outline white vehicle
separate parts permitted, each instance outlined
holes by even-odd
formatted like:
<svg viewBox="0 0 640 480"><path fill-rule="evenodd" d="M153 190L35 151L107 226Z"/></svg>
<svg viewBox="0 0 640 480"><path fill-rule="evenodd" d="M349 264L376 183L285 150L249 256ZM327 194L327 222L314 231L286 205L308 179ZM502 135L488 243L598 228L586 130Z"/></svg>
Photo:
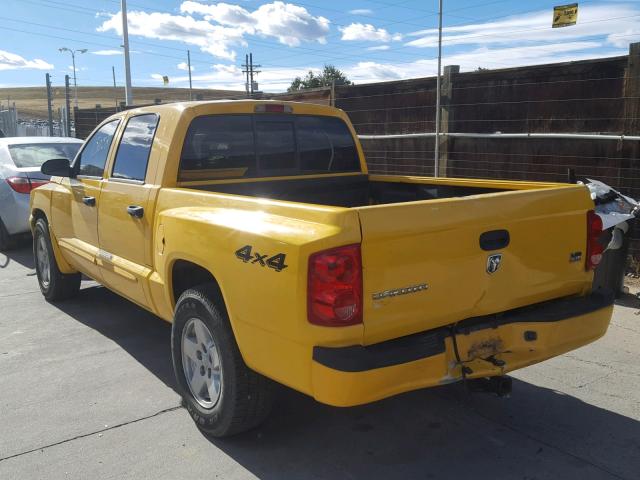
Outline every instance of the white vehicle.
<svg viewBox="0 0 640 480"><path fill-rule="evenodd" d="M66 158L72 161L83 142L79 139L67 137L6 137L0 139L0 251L10 248L16 235L30 233L29 218L29 195L31 190L48 182L49 178L40 172L41 165L47 160L55 158Z"/></svg>

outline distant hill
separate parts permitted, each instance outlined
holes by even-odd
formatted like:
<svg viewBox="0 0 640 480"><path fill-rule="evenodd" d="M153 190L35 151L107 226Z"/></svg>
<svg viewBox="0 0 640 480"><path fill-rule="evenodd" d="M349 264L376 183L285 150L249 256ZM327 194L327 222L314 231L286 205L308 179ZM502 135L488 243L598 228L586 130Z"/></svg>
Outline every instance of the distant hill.
<svg viewBox="0 0 640 480"><path fill-rule="evenodd" d="M19 119L47 119L47 99L45 87L21 87L19 88L0 88L0 104L6 105L8 98L11 104L15 102ZM96 103L104 106L114 106L116 102L124 101L124 87L78 87L78 100L80 108L95 107ZM189 90L184 88L144 87L133 87L134 104L147 104L154 103L155 99L160 99L163 103L189 100ZM228 98L244 98L246 93L242 91L199 89L193 89L194 101L197 95L201 95L203 100L210 100ZM64 87L55 86L53 90L53 98L54 118L57 118L57 110L65 104ZM71 91L71 107L74 107L74 90L72 86Z"/></svg>

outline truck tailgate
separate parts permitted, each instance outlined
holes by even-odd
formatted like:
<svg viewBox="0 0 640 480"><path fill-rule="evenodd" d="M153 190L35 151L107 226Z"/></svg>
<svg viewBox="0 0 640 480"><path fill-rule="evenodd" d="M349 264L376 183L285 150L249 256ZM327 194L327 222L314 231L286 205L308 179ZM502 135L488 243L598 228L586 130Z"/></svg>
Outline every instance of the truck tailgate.
<svg viewBox="0 0 640 480"><path fill-rule="evenodd" d="M478 195L465 197L363 207L358 208L362 232L365 345L446 325L471 317L501 312L530 304L589 291L593 273L585 271L586 212L594 207L585 186L560 186L555 187ZM499 262L489 262L489 256L501 255ZM496 232L485 235L482 248L480 239L484 232Z"/></svg>

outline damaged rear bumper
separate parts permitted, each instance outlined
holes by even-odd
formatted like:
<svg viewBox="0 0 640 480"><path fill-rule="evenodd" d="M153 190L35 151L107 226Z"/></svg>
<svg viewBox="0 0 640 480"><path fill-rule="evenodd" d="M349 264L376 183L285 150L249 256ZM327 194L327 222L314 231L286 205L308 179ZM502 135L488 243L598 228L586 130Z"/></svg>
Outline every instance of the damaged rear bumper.
<svg viewBox="0 0 640 480"><path fill-rule="evenodd" d="M348 406L366 403L407 391L461 380L463 367L468 378L497 376L551 358L589 343L604 335L609 325L613 308L613 294L599 291L584 297L564 298L488 316L470 318L452 325L368 346L328 347L314 346L312 368L313 395L318 401L337 406Z"/></svg>

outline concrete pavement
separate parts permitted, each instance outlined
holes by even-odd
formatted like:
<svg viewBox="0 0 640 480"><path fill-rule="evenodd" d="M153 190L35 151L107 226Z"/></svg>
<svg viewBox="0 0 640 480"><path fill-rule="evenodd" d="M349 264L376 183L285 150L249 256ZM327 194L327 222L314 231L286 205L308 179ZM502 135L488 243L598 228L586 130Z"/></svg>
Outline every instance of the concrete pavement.
<svg viewBox="0 0 640 480"><path fill-rule="evenodd" d="M170 326L92 282L84 282L80 297L54 306L43 300L34 277L29 246L0 256L0 479L114 478L183 479L383 478L602 479L638 479L640 467L640 316L634 315L640 306L632 297L616 307L614 320L606 336L592 345L514 374L513 396L507 400L479 394L468 397L460 384L411 393L357 408L337 409L321 405L302 395L282 387L274 413L261 428L235 438L211 441L199 433L183 408L174 387L169 348Z"/></svg>

